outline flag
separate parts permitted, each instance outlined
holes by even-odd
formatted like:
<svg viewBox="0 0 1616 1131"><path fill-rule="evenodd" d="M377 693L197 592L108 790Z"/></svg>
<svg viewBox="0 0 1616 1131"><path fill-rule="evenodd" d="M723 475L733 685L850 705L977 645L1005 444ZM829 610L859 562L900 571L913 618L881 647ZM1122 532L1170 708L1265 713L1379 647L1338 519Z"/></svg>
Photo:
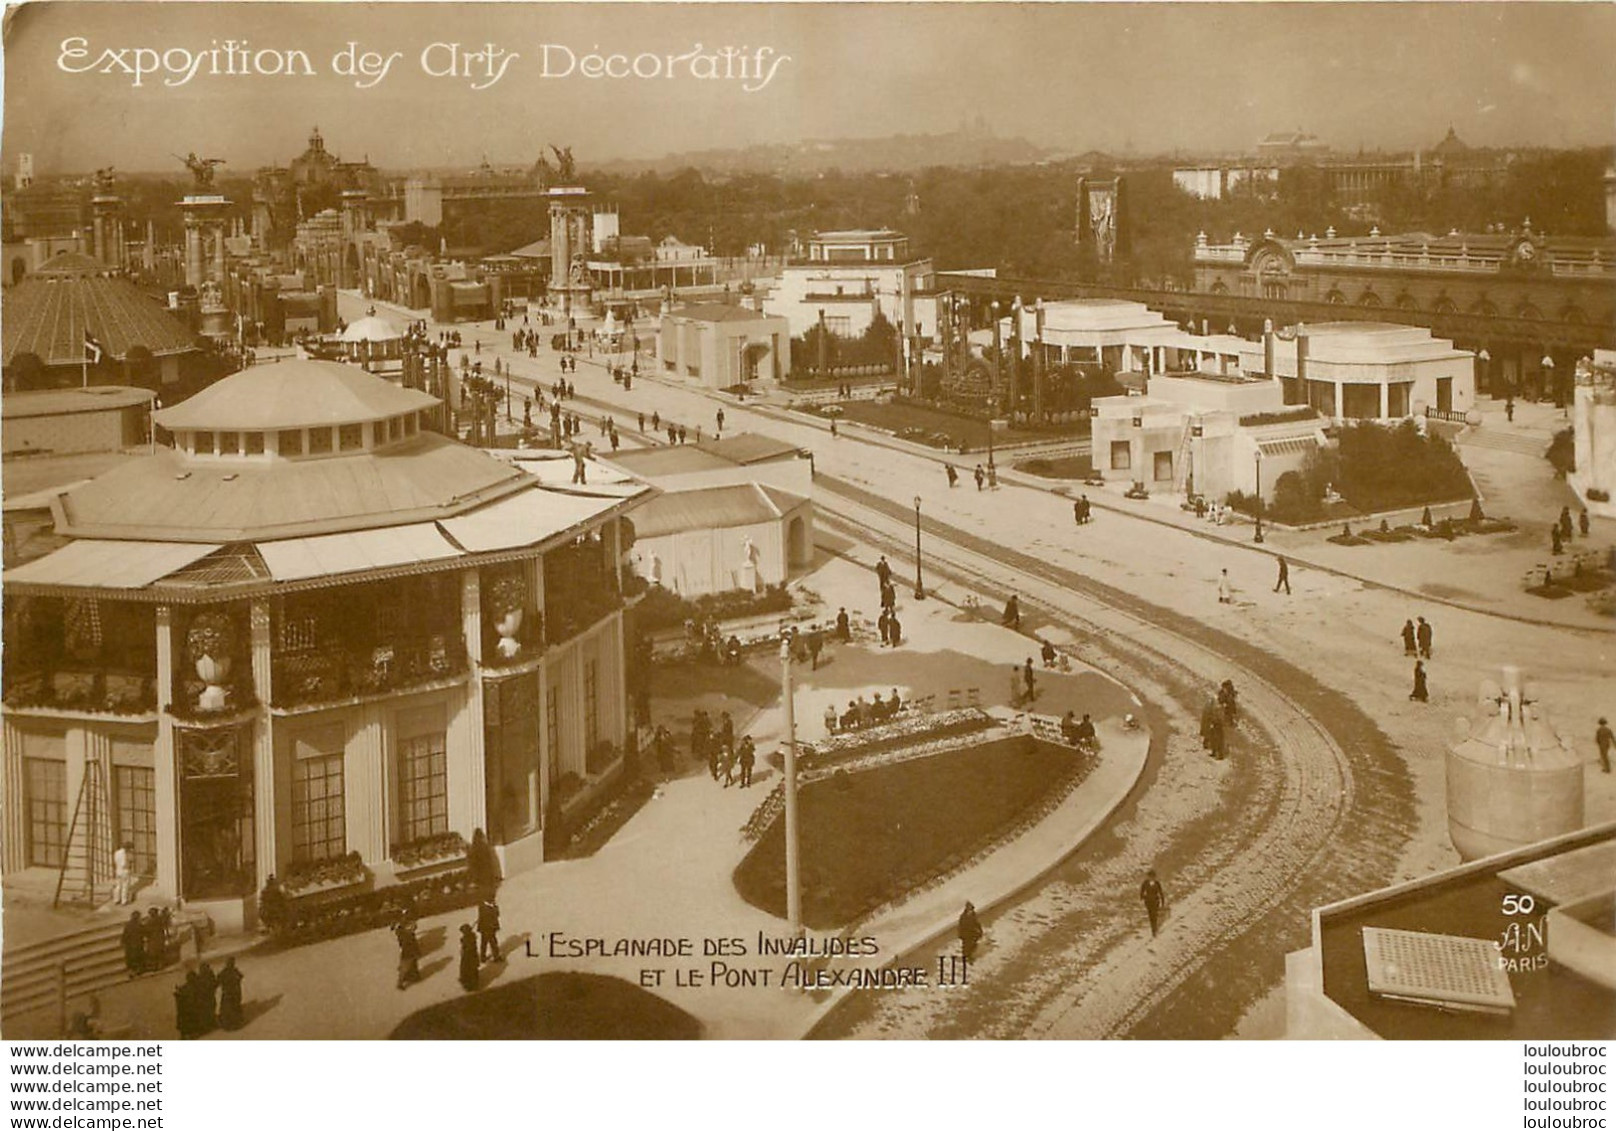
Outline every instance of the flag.
<svg viewBox="0 0 1616 1131"><path fill-rule="evenodd" d="M84 347L87 364L99 364L105 352L104 347L86 330L84 336Z"/></svg>

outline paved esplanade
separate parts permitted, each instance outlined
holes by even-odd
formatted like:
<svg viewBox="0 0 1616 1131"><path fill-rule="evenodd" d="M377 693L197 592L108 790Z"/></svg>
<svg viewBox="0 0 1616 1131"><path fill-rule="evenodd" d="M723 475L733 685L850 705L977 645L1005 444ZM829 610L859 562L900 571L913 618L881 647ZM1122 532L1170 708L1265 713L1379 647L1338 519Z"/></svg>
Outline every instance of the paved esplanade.
<svg viewBox="0 0 1616 1131"><path fill-rule="evenodd" d="M1266 548L1291 556L1293 595L1273 594L1274 560L1233 539L1249 537L1249 528L1229 529L1227 542L1208 538L1205 526L1191 532L1105 510L1085 529L1072 526L1069 500L1008 484L996 492L976 492L967 476L951 492L934 455L899 451L900 445L860 443L851 427L835 442L819 427L643 378L627 394L585 357L573 379L581 396L623 405L628 413L654 410L708 434L718 404L726 410L726 431L759 431L813 448L818 470L906 506L919 493L927 517L1101 580L1172 612L1186 615L1308 670L1366 711L1399 748L1419 806L1418 820L1397 868L1400 874L1415 875L1455 861L1444 832L1440 754L1458 714L1472 713L1476 684L1505 661L1523 665L1537 680L1545 707L1584 745L1590 740L1594 716L1610 698L1613 637L1503 620L1364 585L1350 577L1308 569L1304 563L1312 535L1273 534ZM984 961L983 978L1039 959L1038 938L1053 934L1049 920L1068 914L1061 884L1017 911L1023 920L988 925L996 945ZM1129 831L1143 854L1195 849L1185 797L1156 804L1148 794L1130 816ZM1434 545L1363 548L1362 567L1393 570L1414 551L1431 557L1430 571L1450 586L1481 591L1485 584L1466 585L1468 571L1491 571L1488 556ZM1408 666L1395 636L1403 620L1425 614L1437 628L1431 704L1408 703ZM904 1018L872 1021L880 1031L920 1033L947 1022L910 1004ZM1607 819L1614 809L1610 778L1592 771L1588 819ZM518 379L530 373L546 386L559 374L553 356L543 348L539 360L516 359ZM509 334L461 326L482 338L485 370L494 356L509 358ZM1235 603L1218 605L1214 580L1224 567L1235 581ZM1058 1032L1058 1024L1028 1018L1028 1028ZM1051 990L1041 1009L1059 1011L1059 991ZM1194 723L1175 717L1193 746ZM837 496L821 494L821 504L836 509ZM1533 601L1522 596L1520 611L1534 613ZM1177 755L1169 749L1168 774Z"/></svg>

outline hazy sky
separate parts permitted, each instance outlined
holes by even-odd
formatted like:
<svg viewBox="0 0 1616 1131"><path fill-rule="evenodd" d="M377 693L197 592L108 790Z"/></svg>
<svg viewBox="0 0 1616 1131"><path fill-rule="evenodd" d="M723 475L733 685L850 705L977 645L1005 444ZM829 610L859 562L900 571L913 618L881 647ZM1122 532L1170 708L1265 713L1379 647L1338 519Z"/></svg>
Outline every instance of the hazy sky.
<svg viewBox="0 0 1616 1131"><path fill-rule="evenodd" d="M4 160L9 173L19 152L32 152L39 172L179 168L168 154L192 150L226 159L234 172L291 158L317 123L335 153L388 167L531 162L547 141L572 145L580 162L806 138L943 132L980 113L995 132L1063 150L1244 150L1269 131L1304 128L1340 150L1429 146L1452 124L1470 144L1603 144L1616 128L1616 7L1608 3L1178 3L896 4L154 3L45 2L9 9L4 44ZM185 69L187 57L230 39L245 40L264 70L295 49L305 53L315 75L213 75L210 60L185 83L168 69L134 79L135 62ZM401 54L384 79L365 90L333 71L333 57L352 40L363 51ZM449 52L433 43L517 53L491 85L481 59L474 77L427 75L447 68ZM672 77L584 78L585 56L597 50L615 68L674 69ZM706 78L724 47L746 48L747 78ZM762 83L749 72L761 46L783 58Z"/></svg>

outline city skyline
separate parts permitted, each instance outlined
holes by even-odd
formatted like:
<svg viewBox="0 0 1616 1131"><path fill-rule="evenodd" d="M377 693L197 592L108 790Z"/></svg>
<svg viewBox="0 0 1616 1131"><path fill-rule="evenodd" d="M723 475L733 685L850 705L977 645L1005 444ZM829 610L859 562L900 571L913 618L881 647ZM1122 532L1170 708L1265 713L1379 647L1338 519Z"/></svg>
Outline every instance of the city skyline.
<svg viewBox="0 0 1616 1131"><path fill-rule="evenodd" d="M1160 4L989 5L717 5L261 4L182 5L45 3L12 10L6 33L6 169L27 151L41 176L107 166L142 172L179 168L171 155L183 147L221 157L234 172L288 160L316 124L342 157L396 169L532 163L550 141L573 145L583 165L762 144L949 132L968 120L1061 154L1095 149L1141 153L1250 152L1267 133L1301 129L1341 152L1429 147L1451 127L1471 146L1608 144L1616 81L1604 63L1616 35L1616 15L1605 5ZM333 66L350 44L393 61L384 74L337 76ZM591 54L626 77L583 78Z"/></svg>

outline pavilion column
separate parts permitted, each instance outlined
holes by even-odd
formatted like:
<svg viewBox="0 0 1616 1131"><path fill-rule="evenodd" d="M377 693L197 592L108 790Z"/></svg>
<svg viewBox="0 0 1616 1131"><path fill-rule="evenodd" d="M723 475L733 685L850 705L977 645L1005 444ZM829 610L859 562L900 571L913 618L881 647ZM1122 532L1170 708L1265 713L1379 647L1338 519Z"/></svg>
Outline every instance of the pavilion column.
<svg viewBox="0 0 1616 1131"><path fill-rule="evenodd" d="M1381 419L1386 419L1390 417L1389 406L1389 383L1385 381L1381 381L1379 388L1379 414Z"/></svg>
<svg viewBox="0 0 1616 1131"><path fill-rule="evenodd" d="M179 895L180 859L179 801L180 755L178 737L171 710L174 699L175 678L174 673L175 656L172 605L159 605L156 610L156 637L158 730L154 753L156 890L171 898Z"/></svg>
<svg viewBox="0 0 1616 1131"><path fill-rule="evenodd" d="M27 866L27 823L23 816L25 812L25 786L23 768L24 736L16 727L11 716L4 719L4 755L3 792L0 796L0 807L13 818L0 823L3 834L3 850L0 854L0 864L8 873L14 873Z"/></svg>
<svg viewBox="0 0 1616 1131"><path fill-rule="evenodd" d="M487 827L484 716L484 701L482 679L480 574L474 566L461 572L462 632L468 658L468 684L464 702L451 724L447 766L451 827L463 831Z"/></svg>
<svg viewBox="0 0 1616 1131"><path fill-rule="evenodd" d="M272 685L272 620L270 602L261 598L252 601L250 608L250 640L253 687L262 706L254 731L253 755L255 859L258 885L261 889L268 876L278 872L276 822L274 717L268 708L274 701L274 689Z"/></svg>
<svg viewBox="0 0 1616 1131"><path fill-rule="evenodd" d="M185 281L188 286L199 287L203 280L203 267L202 234L199 220L193 216L187 216L185 223Z"/></svg>
<svg viewBox="0 0 1616 1131"><path fill-rule="evenodd" d="M213 247L213 270L214 278L222 284L225 276L225 230L222 225L216 225L213 234L214 238Z"/></svg>
<svg viewBox="0 0 1616 1131"><path fill-rule="evenodd" d="M387 727L385 706L373 703L363 711L358 725L346 747L344 759L345 789L344 813L347 827L347 849L358 852L362 860L373 864L389 859L390 853L387 833L386 774Z"/></svg>

